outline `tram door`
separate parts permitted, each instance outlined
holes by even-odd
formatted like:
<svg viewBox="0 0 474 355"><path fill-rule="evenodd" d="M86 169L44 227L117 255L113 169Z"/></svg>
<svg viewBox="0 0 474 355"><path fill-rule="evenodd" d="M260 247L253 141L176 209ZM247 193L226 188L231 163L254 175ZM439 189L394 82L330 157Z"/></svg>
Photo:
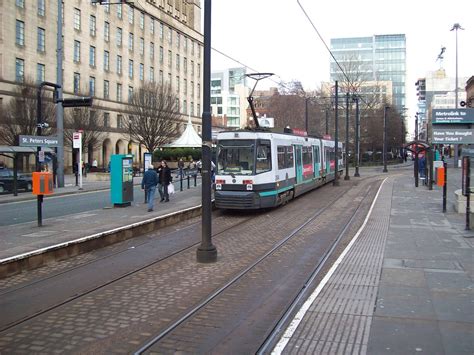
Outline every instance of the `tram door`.
<svg viewBox="0 0 474 355"><path fill-rule="evenodd" d="M320 161L320 147L318 146L313 146L313 150L314 168L314 177L318 178L319 177L320 177L321 162Z"/></svg>
<svg viewBox="0 0 474 355"><path fill-rule="evenodd" d="M295 166L296 172L295 170L296 178L296 183L301 183L303 180L303 173L302 154L302 146L300 145L294 145L295 159Z"/></svg>

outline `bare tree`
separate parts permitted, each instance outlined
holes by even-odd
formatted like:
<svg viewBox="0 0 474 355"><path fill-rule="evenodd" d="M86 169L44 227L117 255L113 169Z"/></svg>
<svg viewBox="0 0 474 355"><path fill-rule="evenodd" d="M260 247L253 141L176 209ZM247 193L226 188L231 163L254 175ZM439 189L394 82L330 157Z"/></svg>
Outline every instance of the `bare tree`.
<svg viewBox="0 0 474 355"><path fill-rule="evenodd" d="M169 85L165 86L152 82L148 82L133 93L130 103L128 115L128 119L124 123L125 128L133 141L145 146L148 151L152 152L157 148L169 142L176 134L175 124L180 118L178 98L172 89Z"/></svg>
<svg viewBox="0 0 474 355"><path fill-rule="evenodd" d="M101 129L99 121L97 117L97 112L87 107L79 107L66 110L64 126L64 140L67 146L69 146L72 150L73 142L73 133L82 130L82 152L87 153L89 148L94 150L102 145L102 142L105 137L105 133Z"/></svg>
<svg viewBox="0 0 474 355"><path fill-rule="evenodd" d="M27 79L25 82L18 85L14 93L14 97L7 103L5 108L0 113L0 142L3 144L14 146L19 144L19 135L36 135L37 129L37 86L31 79ZM51 93L47 90L42 90L42 121L48 123L50 127L42 130L43 135L48 135L52 132L52 127L55 123L54 105L51 98Z"/></svg>

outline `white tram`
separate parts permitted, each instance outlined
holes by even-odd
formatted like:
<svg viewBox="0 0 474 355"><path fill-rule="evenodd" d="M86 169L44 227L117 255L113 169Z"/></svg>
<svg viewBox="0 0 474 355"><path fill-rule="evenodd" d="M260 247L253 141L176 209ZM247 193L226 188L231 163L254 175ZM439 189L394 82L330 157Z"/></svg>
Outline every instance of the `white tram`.
<svg viewBox="0 0 474 355"><path fill-rule="evenodd" d="M335 160L335 141L287 133L276 133L268 131L250 130L235 131L221 132L217 135L217 163L215 181L215 207L225 209L256 209L272 207L280 205L295 197L320 186L334 179L336 171ZM343 168L342 150L343 144L338 143L338 171L341 175Z"/></svg>

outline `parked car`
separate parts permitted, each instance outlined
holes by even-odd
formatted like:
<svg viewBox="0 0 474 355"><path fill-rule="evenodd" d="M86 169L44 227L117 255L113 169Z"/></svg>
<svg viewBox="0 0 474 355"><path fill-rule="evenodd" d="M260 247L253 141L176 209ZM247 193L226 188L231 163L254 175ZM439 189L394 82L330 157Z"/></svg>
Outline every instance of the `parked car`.
<svg viewBox="0 0 474 355"><path fill-rule="evenodd" d="M2 168L4 169L0 169L0 193L8 191L13 191L14 177L13 170L6 168ZM19 190L32 191L32 178L29 176L24 174L18 173L17 176L17 189Z"/></svg>

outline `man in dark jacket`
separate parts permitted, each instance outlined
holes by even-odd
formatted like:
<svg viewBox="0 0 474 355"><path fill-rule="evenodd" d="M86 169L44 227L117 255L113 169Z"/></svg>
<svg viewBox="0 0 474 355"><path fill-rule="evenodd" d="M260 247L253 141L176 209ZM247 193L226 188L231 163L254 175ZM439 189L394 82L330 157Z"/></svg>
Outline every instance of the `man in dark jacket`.
<svg viewBox="0 0 474 355"><path fill-rule="evenodd" d="M168 186L172 181L171 171L166 162L166 161L162 160L161 165L158 169L158 175L159 191L161 198L161 202L166 201L164 202L169 202Z"/></svg>
<svg viewBox="0 0 474 355"><path fill-rule="evenodd" d="M148 208L148 212L149 212L153 211L154 205L154 197L156 189L156 187L158 183L158 176L155 170L154 169L153 165L149 165L148 169L144 174L142 180L141 186L145 191L147 195Z"/></svg>

